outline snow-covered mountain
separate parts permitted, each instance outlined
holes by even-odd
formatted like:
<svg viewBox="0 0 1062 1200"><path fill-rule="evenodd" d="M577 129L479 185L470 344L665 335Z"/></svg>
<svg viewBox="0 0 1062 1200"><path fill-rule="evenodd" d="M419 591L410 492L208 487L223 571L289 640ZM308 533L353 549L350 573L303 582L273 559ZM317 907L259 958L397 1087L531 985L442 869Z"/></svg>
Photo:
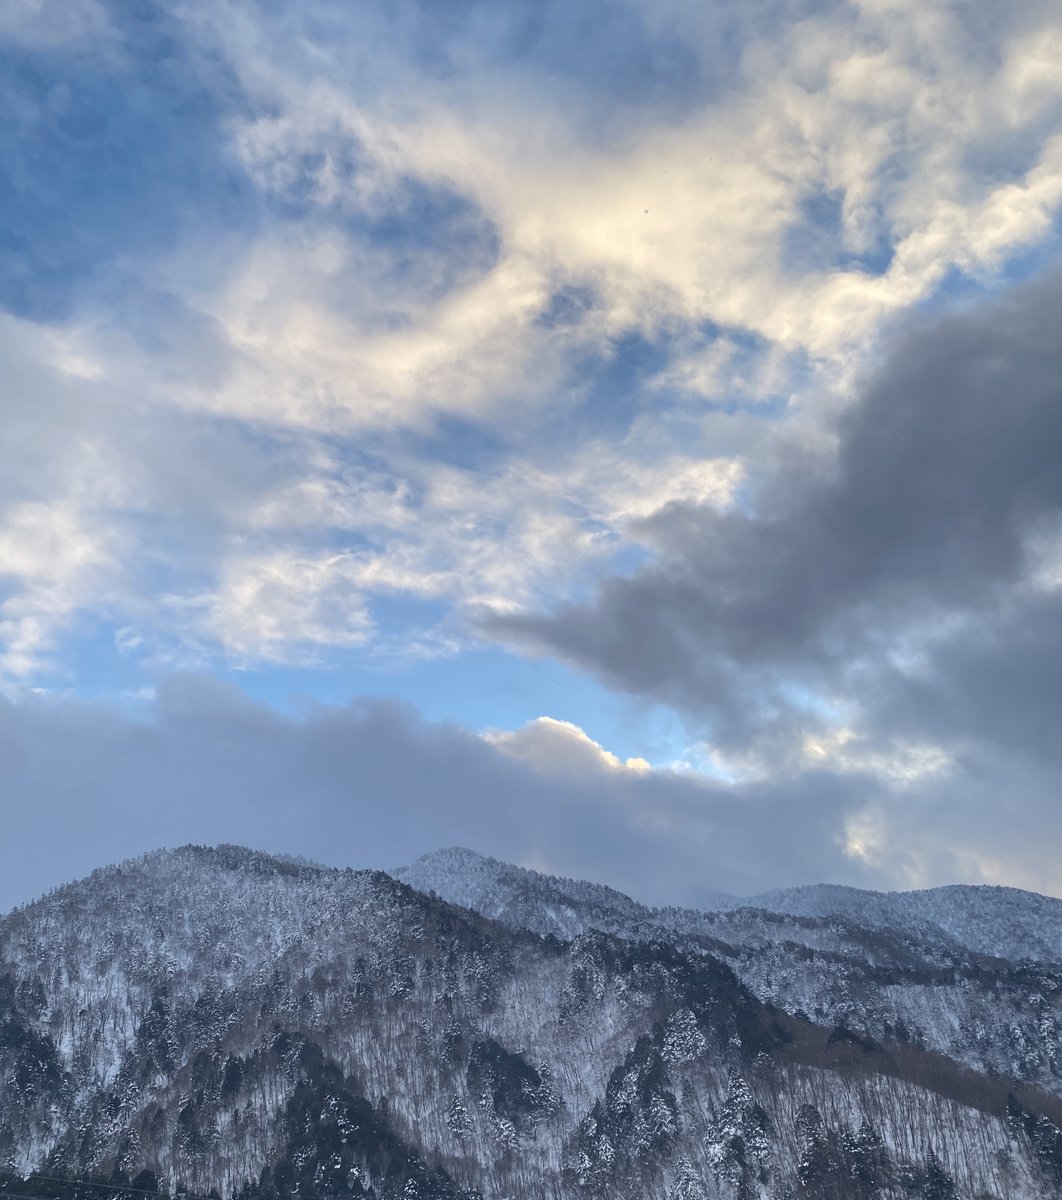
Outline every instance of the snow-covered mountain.
<svg viewBox="0 0 1062 1200"><path fill-rule="evenodd" d="M929 937L943 933L975 953L1018 961L1022 959L1055 963L1062 962L1062 900L1008 887L956 885L904 892L884 893L830 885L815 885L761 894L746 903L769 911L806 916L843 915L865 926L910 931Z"/></svg>
<svg viewBox="0 0 1062 1200"><path fill-rule="evenodd" d="M413 886L513 924L562 935L585 927L585 918L615 923L657 925L686 932L711 930L722 914L746 909L811 918L845 917L864 927L919 937L965 948L973 954L1062 964L1062 900L1008 887L958 885L888 893L823 884L767 892L744 898L704 890L699 910L653 909L607 886L547 875L458 848L449 848L426 855L393 874Z"/></svg>
<svg viewBox="0 0 1062 1200"><path fill-rule="evenodd" d="M453 848L425 856L394 875L420 889L487 914L511 927L571 937L596 928L627 939L660 939L709 952L726 962L759 999L829 1026L842 1026L882 1040L911 1042L944 1054L976 1070L1034 1081L1062 1095L1062 901L1028 892L995 887L947 887L907 893L880 893L824 884L741 899L720 897L715 911L647 907L612 889L547 875Z"/></svg>
<svg viewBox="0 0 1062 1200"><path fill-rule="evenodd" d="M609 889L543 877L453 850L400 872L413 884L379 872L337 871L230 847L189 847L106 868L0 920L0 1163L0 1196L134 1196L158 1188L244 1197L558 1198L899 1200L903 1197L1023 1200L1062 1195L1062 1091L1035 1055L994 1076L945 1054L945 1026L960 1027L994 989L1000 1021L1040 1019L1036 1054L1046 1054L1061 987L1053 968L985 959L948 937L937 945L852 920L741 909L705 914L650 910ZM855 1020L815 1022L788 1013L804 1003L765 1003L768 973L774 990L819 995L809 977L829 978ZM926 1013L936 1004L928 1038L897 1028L889 1039L864 1033L893 1003Z"/></svg>
<svg viewBox="0 0 1062 1200"><path fill-rule="evenodd" d="M659 923L653 910L607 886L584 881L562 878L519 867L456 846L423 856L410 865L393 871L393 876L421 892L437 894L444 899L515 928L524 928L540 934L569 938L590 928L629 933L637 929L655 930Z"/></svg>

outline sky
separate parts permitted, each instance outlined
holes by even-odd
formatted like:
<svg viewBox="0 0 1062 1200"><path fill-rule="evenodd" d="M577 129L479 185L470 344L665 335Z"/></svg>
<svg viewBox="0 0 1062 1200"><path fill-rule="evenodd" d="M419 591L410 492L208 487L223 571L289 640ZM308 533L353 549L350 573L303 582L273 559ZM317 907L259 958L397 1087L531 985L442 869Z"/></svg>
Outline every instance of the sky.
<svg viewBox="0 0 1062 1200"><path fill-rule="evenodd" d="M820 881L883 889L988 882L1062 894L1062 340L1062 11L1054 0L765 0L761 3L335 0L5 0L0 23L0 911L105 863L165 845L230 841L338 865L389 867L452 844L669 903Z"/></svg>

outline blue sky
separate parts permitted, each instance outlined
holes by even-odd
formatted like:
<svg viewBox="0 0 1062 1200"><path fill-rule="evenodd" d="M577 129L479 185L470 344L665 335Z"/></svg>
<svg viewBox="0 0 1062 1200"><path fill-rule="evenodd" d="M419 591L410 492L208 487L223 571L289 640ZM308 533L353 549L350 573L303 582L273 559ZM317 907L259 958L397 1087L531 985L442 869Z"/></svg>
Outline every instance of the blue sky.
<svg viewBox="0 0 1062 1200"><path fill-rule="evenodd" d="M554 761L596 787L651 788L629 836L654 823L660 779L708 822L724 786L730 822L750 821L741 790L771 788L800 808L812 775L846 802L803 815L821 846L713 881L712 833L675 893L826 878L904 887L962 877L1059 890L1062 876L961 814L971 772L1012 794L1047 795L1055 767L1009 745L975 771L981 729L915 730L878 710L895 677L952 635L1045 585L1054 500L1021 527L1022 567L974 612L922 572L916 604L883 610L895 579L857 594L830 539L845 521L820 522L813 492L842 476L847 440L929 321L980 320L1053 272L1062 202L1062 25L1056 4L781 0L754 6L691 3L275 3L270 0L9 0L0 16L0 418L0 688L10 705L61 725L69 704L133 722L166 722L156 694L177 679L213 679L287 721L366 700L399 701L422 732L475 738L549 792ZM685 620L749 586L750 565L789 511L806 514L783 543L823 557L823 581L852 602L828 626L795 569L746 597L749 611L776 612L751 656L745 627ZM513 859L588 871L638 891L628 868L559 851L580 825L575 813L534 854L500 835L488 848ZM894 499L880 492L864 515L871 547ZM139 842L92 846L104 858L169 834L146 820ZM808 604L800 655L778 633ZM382 857L433 848L396 830ZM477 821L466 813L448 841L477 845ZM955 516L939 523L941 555L959 534ZM650 636L656 613L674 612L667 638ZM184 832L206 842L217 832L205 816ZM929 375L921 421L938 424ZM1048 810L1036 800L1028 826L1042 834ZM373 821L380 801L368 794L356 802ZM360 862L357 845L340 843L337 857ZM282 840L249 826L246 842Z"/></svg>

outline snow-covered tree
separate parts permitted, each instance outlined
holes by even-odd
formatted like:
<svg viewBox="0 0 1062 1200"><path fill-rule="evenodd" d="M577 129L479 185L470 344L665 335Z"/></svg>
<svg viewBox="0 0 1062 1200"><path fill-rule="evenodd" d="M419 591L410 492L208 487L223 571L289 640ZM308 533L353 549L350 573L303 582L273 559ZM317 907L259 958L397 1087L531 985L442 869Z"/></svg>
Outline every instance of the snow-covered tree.
<svg viewBox="0 0 1062 1200"><path fill-rule="evenodd" d="M702 1056L707 1051L707 1040L700 1029L695 1015L687 1008L683 1007L673 1013L666 1024L662 1051L664 1059L671 1065L678 1065L690 1062Z"/></svg>

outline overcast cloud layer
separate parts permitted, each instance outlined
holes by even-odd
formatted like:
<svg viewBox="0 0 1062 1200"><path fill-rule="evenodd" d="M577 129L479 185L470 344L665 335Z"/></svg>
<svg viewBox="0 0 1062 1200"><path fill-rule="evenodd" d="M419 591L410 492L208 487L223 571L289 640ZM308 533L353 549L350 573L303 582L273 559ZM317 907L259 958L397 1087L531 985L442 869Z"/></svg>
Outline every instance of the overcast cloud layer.
<svg viewBox="0 0 1062 1200"><path fill-rule="evenodd" d="M455 831L469 834L480 851L570 875L607 880L646 899L693 903L701 890L753 891L769 880L786 883L829 875L869 883L885 878L851 863L834 837L851 806L847 788L827 776L801 781L782 790L756 784L735 790L686 775L620 762L573 726L545 720L490 741L449 725L426 725L408 708L378 700L313 711L296 720L251 702L239 691L203 677L173 677L139 721L100 703L0 704L0 784L10 805L7 846L49 846L41 862L6 852L0 879L0 910L101 864L165 844L230 841L314 858L332 865L396 866L454 841Z"/></svg>
<svg viewBox="0 0 1062 1200"><path fill-rule="evenodd" d="M3 801L18 836L0 841L0 874L33 893L35 860L80 867L167 841L224 838L379 866L452 842L674 898L823 878L901 886L969 878L1062 891L1049 848L1059 837L1059 594L1062 587L1059 212L1062 201L1062 20L1057 3L772 0L764 5L653 3L274 4L252 0L7 0L0 12L0 670L8 755ZM208 753L173 706L190 670L232 741ZM299 720L259 702L292 693L353 701ZM366 754L357 788L348 763L310 752L339 731ZM402 821L389 817L385 745L407 776ZM550 809L548 840L532 842L513 797ZM299 773L314 778L315 832L296 815ZM636 839L652 830L640 888ZM660 713L673 715L666 739L648 733Z"/></svg>

